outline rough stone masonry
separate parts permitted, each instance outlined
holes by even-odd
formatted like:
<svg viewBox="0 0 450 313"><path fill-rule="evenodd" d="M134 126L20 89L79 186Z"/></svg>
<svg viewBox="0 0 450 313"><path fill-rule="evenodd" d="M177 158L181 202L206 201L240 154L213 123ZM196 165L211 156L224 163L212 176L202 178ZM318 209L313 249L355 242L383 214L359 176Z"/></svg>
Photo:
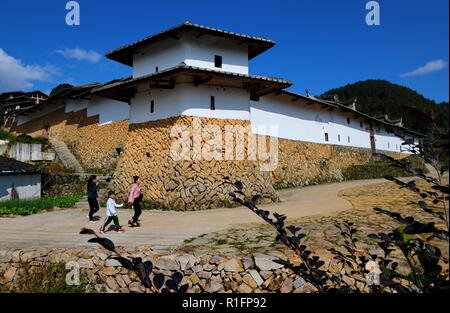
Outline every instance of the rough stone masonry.
<svg viewBox="0 0 450 313"><path fill-rule="evenodd" d="M248 158L249 151L245 151L243 160L174 160L170 153L171 146L176 139L170 135L174 125L184 125L189 132L192 140L192 126L194 117L188 116L175 117L131 125L128 120L102 125L98 125L98 116L88 117L85 109L77 112L64 113L64 108L49 113L41 118L21 125L11 125L10 130L16 133L26 133L34 136L39 135L45 123L51 124L50 137L66 143L86 171L101 169L114 175L110 187L115 190L121 200L125 200L133 182L132 177L136 175L142 177L143 183L141 187L144 195L144 207L178 210L198 210L211 208L234 206L227 193L233 189L230 185L224 184L224 177L228 176L232 181L241 180L245 187L244 192L250 197L258 194L262 196L261 203L274 202L280 200L275 189L338 181L342 181L342 172L348 165L367 163L372 156L369 149L320 144L282 139L278 138L277 165L272 171L261 171L261 161ZM227 126L236 126L249 127L249 121L226 119L199 118L204 125L215 125L224 133ZM210 138L201 136L201 145L208 145ZM407 156L399 153L387 153L397 158ZM117 147L124 153L118 154ZM217 152L225 155L225 150ZM222 142L225 147L225 139L221 138ZM244 138L244 146L248 145ZM234 148L238 148L234 141Z"/></svg>
<svg viewBox="0 0 450 313"><path fill-rule="evenodd" d="M299 264L300 260L295 255L278 253L274 255L256 254L249 256L241 256L193 254L161 255L146 247L136 247L136 249L126 249L118 247L118 251L124 256L142 257L144 261L151 260L154 265L153 274L160 272L166 275L170 275L178 271L185 275L180 285L189 284L188 293L206 292L211 293L266 293L270 292L293 293L308 293L317 291L314 287L296 274L272 261L279 257L289 261L294 264ZM111 252L100 248L81 247L74 249L60 249L0 250L0 292L19 292L24 278L28 275L33 275L51 264L66 264L70 262L76 262L79 266L81 273L85 278L84 285L84 291L89 292L124 293L142 293L151 291L143 286L134 272L129 271L121 266L119 262L111 258Z"/></svg>

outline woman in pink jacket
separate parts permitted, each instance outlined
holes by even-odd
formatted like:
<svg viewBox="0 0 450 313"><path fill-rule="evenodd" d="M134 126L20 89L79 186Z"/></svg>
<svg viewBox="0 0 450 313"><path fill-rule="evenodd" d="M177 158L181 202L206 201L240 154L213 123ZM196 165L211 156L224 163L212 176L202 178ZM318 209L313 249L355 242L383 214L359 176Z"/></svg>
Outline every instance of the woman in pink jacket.
<svg viewBox="0 0 450 313"><path fill-rule="evenodd" d="M140 216L142 211L140 202L141 203L143 196L141 190L139 186L140 185L142 181L140 177L138 176L134 176L133 178L134 182L129 195L128 203L132 204L135 213L131 220L128 221L131 227L139 227L140 225L138 221L139 217Z"/></svg>

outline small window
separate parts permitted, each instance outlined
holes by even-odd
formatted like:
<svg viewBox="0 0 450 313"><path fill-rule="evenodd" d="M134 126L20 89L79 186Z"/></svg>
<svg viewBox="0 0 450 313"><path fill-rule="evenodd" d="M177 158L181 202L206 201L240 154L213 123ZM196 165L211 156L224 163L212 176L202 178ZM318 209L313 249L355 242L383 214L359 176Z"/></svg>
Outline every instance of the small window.
<svg viewBox="0 0 450 313"><path fill-rule="evenodd" d="M347 124L350 124L350 118L347 118Z"/></svg>
<svg viewBox="0 0 450 313"><path fill-rule="evenodd" d="M158 66L155 67L155 72L158 72L159 70Z"/></svg>
<svg viewBox="0 0 450 313"><path fill-rule="evenodd" d="M220 68L222 68L222 56L218 55L215 55L215 67Z"/></svg>
<svg viewBox="0 0 450 313"><path fill-rule="evenodd" d="M151 100L150 107L150 112L153 113L154 113L154 100Z"/></svg>
<svg viewBox="0 0 450 313"><path fill-rule="evenodd" d="M340 142L340 135L338 135L338 142Z"/></svg>
<svg viewBox="0 0 450 313"><path fill-rule="evenodd" d="M215 110L215 96L211 96L210 99L210 108L211 110Z"/></svg>
<svg viewBox="0 0 450 313"><path fill-rule="evenodd" d="M388 141L387 145L389 149L390 147L390 143Z"/></svg>
<svg viewBox="0 0 450 313"><path fill-rule="evenodd" d="M348 143L350 143L350 136L348 136Z"/></svg>
<svg viewBox="0 0 450 313"><path fill-rule="evenodd" d="M325 141L328 142L329 141L328 134L329 133L325 133Z"/></svg>
<svg viewBox="0 0 450 313"><path fill-rule="evenodd" d="M363 122L361 120L360 125L360 127L363 128Z"/></svg>

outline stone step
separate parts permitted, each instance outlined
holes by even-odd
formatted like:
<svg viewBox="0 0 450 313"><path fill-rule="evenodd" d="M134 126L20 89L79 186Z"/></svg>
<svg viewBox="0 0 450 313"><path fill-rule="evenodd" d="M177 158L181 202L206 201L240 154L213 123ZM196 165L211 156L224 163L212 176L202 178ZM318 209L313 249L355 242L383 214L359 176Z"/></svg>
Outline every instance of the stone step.
<svg viewBox="0 0 450 313"><path fill-rule="evenodd" d="M70 168L74 170L79 173L83 173L84 171L77 159L75 157L70 151L67 146L64 142L52 139L51 142L53 146L58 157L61 161L65 167Z"/></svg>

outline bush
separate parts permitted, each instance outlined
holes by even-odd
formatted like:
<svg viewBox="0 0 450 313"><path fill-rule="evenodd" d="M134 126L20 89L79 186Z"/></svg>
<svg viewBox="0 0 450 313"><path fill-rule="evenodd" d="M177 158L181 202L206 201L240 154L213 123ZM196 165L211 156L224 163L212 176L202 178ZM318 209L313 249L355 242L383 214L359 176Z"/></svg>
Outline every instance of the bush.
<svg viewBox="0 0 450 313"><path fill-rule="evenodd" d="M400 177L406 177L412 175L398 168L394 168L390 166L390 163L380 163L370 163L366 164L354 165L348 167L342 171L343 176L344 180L352 180L369 179L382 178L386 175L390 175Z"/></svg>
<svg viewBox="0 0 450 313"><path fill-rule="evenodd" d="M40 144L42 145L43 150L47 150L53 147L48 139L41 136L34 137L28 136L30 135L23 134L16 136L2 129L0 129L0 140L8 140L8 144L9 146L13 145L17 143Z"/></svg>
<svg viewBox="0 0 450 313"><path fill-rule="evenodd" d="M61 196L55 197L43 198L35 200L23 200L19 199L11 200L0 202L0 216L5 215L29 215L37 213L43 211L48 211L56 207L61 208L69 208L74 206L84 195L82 194L76 194L74 195Z"/></svg>
<svg viewBox="0 0 450 313"><path fill-rule="evenodd" d="M370 163L350 166L343 170L342 172L344 180L350 180L371 179L382 178L386 175L390 175L396 177L409 177L413 175L409 172L408 172L401 168L392 166L392 163L388 162L374 162ZM408 157L401 161L404 162L409 162L413 168L418 168L422 169L426 172L425 167L422 161L416 157Z"/></svg>
<svg viewBox="0 0 450 313"><path fill-rule="evenodd" d="M2 129L0 129L0 140L8 140L8 141L14 138L15 136L8 132Z"/></svg>

